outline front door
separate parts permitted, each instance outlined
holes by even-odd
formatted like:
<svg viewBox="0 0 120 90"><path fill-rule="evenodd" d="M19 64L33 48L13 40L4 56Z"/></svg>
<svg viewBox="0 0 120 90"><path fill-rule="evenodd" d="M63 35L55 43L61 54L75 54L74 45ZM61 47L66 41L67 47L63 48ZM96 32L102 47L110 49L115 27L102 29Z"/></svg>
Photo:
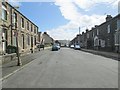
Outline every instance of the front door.
<svg viewBox="0 0 120 90"><path fill-rule="evenodd" d="M7 31L8 30L4 29L2 31L2 41L3 39L2 45L2 49L4 55L6 53L7 43Z"/></svg>
<svg viewBox="0 0 120 90"><path fill-rule="evenodd" d="M31 36L31 47L33 47L33 36Z"/></svg>
<svg viewBox="0 0 120 90"><path fill-rule="evenodd" d="M24 34L22 34L22 49L24 49Z"/></svg>

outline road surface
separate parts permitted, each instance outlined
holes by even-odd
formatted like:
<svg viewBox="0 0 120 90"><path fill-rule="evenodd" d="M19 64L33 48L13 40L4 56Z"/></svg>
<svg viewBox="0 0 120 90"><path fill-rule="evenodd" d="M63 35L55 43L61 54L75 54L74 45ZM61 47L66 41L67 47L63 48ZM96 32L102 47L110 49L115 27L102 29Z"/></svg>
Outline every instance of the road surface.
<svg viewBox="0 0 120 90"><path fill-rule="evenodd" d="M75 50L67 48L62 48L58 51L54 51L48 50L42 51L37 55L36 59L31 62L21 70L17 72L8 78L4 80L2 84L3 88L118 88L118 61L107 58L100 56L92 54L77 50Z"/></svg>

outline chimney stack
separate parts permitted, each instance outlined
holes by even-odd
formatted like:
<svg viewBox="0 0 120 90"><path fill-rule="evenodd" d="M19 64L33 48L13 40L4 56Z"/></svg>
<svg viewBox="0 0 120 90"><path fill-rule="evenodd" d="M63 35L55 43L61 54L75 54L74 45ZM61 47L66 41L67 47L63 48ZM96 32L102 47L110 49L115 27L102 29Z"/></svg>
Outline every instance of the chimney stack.
<svg viewBox="0 0 120 90"><path fill-rule="evenodd" d="M97 25L95 25L95 28L99 26Z"/></svg>
<svg viewBox="0 0 120 90"><path fill-rule="evenodd" d="M84 34L84 32L81 33Z"/></svg>
<svg viewBox="0 0 120 90"><path fill-rule="evenodd" d="M88 29L86 29L86 32L88 32Z"/></svg>
<svg viewBox="0 0 120 90"><path fill-rule="evenodd" d="M106 22L112 19L112 16L111 15L107 15L106 20Z"/></svg>
<svg viewBox="0 0 120 90"><path fill-rule="evenodd" d="M44 34L47 34L47 32L44 32Z"/></svg>

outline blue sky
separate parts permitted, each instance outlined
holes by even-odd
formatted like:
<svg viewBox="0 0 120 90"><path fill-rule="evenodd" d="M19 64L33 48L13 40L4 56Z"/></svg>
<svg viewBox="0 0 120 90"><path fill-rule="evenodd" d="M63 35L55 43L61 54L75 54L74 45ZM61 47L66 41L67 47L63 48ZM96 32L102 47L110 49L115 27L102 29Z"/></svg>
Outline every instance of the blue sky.
<svg viewBox="0 0 120 90"><path fill-rule="evenodd" d="M42 3L38 2L40 3L36 2L26 2L22 3L19 10L28 18L32 21L37 25L38 25L40 30L38 30L43 32L47 30L48 29L56 28L61 25L63 25L69 22L67 21L69 20L65 20L63 16L62 16L60 11L58 7L59 6L54 5L54 3L48 2L50 3L46 2L40 2Z"/></svg>
<svg viewBox="0 0 120 90"><path fill-rule="evenodd" d="M40 2L40 0L36 2L35 3L35 0L32 2L20 2L14 3L15 6L16 4L20 6L19 11L23 14L33 22L39 27L39 31L44 32L46 31L49 35L55 39L71 39L75 37L78 32L78 28L81 27L81 33L87 28L89 29L95 25L98 25L104 22L105 20L106 15L109 14L113 16L116 16L118 11L117 8L117 4L119 0L102 0L104 1L98 0L74 0L71 2L69 1L65 2L65 0L56 0L53 2Z"/></svg>

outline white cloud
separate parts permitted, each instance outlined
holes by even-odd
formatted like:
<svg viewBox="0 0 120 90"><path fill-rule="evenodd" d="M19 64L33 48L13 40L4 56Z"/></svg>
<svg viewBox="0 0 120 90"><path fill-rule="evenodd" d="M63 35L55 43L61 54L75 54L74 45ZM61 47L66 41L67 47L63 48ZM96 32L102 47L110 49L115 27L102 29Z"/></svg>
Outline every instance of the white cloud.
<svg viewBox="0 0 120 90"><path fill-rule="evenodd" d="M61 13L64 17L66 19L70 21L65 25L61 26L60 26L57 28L55 28L51 30L47 30L48 34L49 34L55 39L71 39L75 37L77 33L78 34L79 32L79 27L81 27L81 32L85 30L86 28L90 28L89 29L95 25L101 24L101 23L105 21L105 15L98 15L94 14L90 16L88 15L83 15L79 12L77 6L76 8L75 2L65 2L62 0L56 0L55 5L59 6L59 8L61 12ZM84 1L84 5L82 6L87 5L86 2L86 0ZM76 1L76 5L79 0L74 0ZM88 7L82 7L86 9ZM83 0L81 0L82 3ZM89 4L88 6L90 6Z"/></svg>
<svg viewBox="0 0 120 90"><path fill-rule="evenodd" d="M75 4L79 6L81 8L85 10L88 10L93 7L97 4L101 3L105 3L110 6L115 7L116 7L119 0L73 0Z"/></svg>
<svg viewBox="0 0 120 90"><path fill-rule="evenodd" d="M120 0L116 0L116 1L112 3L113 7L114 8L118 8L118 2L120 2Z"/></svg>
<svg viewBox="0 0 120 90"><path fill-rule="evenodd" d="M76 35L78 32L78 28L75 28L79 26L75 23L71 22L70 22L69 23L63 26L61 26L55 29L49 30L47 30L47 33L51 35L49 36L51 36L55 39L71 39L76 36Z"/></svg>
<svg viewBox="0 0 120 90"><path fill-rule="evenodd" d="M29 1L30 2L37 2L35 1L40 2L46 1L48 2L55 1L55 6L56 4L59 8L63 17L68 20L70 21L65 25L57 27L59 28L54 28L50 30L47 30L48 34L50 34L50 36L51 36L55 39L71 39L75 37L78 32L79 25L81 28L81 32L85 30L86 28L90 28L89 29L95 25L101 24L101 23L105 21L105 15L100 15L94 14L90 16L89 15L85 15L80 12L79 13L79 8L80 8L86 11L86 10L90 10L93 7L95 7L95 5L101 3L105 3L111 7L115 8L116 6L117 8L117 4L119 0L21 0L22 3L23 1L25 2ZM12 1L16 1L16 0L12 0ZM21 1L19 0L17 0L17 1ZM19 2L17 3L20 4Z"/></svg>
<svg viewBox="0 0 120 90"><path fill-rule="evenodd" d="M87 10L92 7L94 7L92 6L96 3L94 1L88 0L74 0L74 2L77 6L78 4L78 8L79 7L82 9Z"/></svg>
<svg viewBox="0 0 120 90"><path fill-rule="evenodd" d="M8 0L9 3L14 6L21 6L22 5L21 2L19 2L15 0Z"/></svg>
<svg viewBox="0 0 120 90"><path fill-rule="evenodd" d="M73 22L75 21L71 21L67 24L51 30L47 30L48 34L50 34L50 36L51 36L55 39L73 39L79 32L79 26L81 28L81 32L82 32L86 29L89 28L87 29L92 29L90 28L95 26L93 25L97 25L103 22L104 20L105 22L105 16L95 15L90 16L86 15L82 15L79 17L82 17L77 20L79 21Z"/></svg>
<svg viewBox="0 0 120 90"><path fill-rule="evenodd" d="M59 6L59 10L60 8L61 13L64 17L66 19L70 20L74 20L80 15L77 11L77 7L75 7L73 3L69 2L64 2L64 0L56 0L55 5Z"/></svg>

